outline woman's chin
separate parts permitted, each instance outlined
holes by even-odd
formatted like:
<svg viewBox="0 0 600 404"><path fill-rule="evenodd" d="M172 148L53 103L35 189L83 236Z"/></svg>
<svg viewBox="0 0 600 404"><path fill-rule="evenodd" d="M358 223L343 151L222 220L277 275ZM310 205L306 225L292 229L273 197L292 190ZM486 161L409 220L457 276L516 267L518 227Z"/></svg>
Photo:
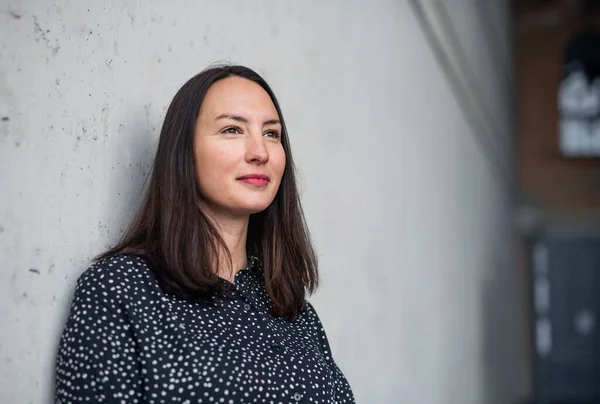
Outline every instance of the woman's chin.
<svg viewBox="0 0 600 404"><path fill-rule="evenodd" d="M262 204L260 205L256 205L248 208L247 210L249 213L250 214L254 214L259 213L265 210L269 205L267 204Z"/></svg>
<svg viewBox="0 0 600 404"><path fill-rule="evenodd" d="M271 204L264 201L258 201L251 203L246 202L238 205L236 211L245 215L255 214L263 211Z"/></svg>

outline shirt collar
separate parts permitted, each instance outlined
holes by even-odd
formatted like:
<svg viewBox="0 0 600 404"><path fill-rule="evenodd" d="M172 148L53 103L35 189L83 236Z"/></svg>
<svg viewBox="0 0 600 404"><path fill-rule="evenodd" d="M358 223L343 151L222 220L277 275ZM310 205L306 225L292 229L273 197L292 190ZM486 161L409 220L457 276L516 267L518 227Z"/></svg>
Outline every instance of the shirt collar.
<svg viewBox="0 0 600 404"><path fill-rule="evenodd" d="M258 257L253 255L248 255L248 260L247 258L248 264L246 269L251 270L259 269L262 263Z"/></svg>

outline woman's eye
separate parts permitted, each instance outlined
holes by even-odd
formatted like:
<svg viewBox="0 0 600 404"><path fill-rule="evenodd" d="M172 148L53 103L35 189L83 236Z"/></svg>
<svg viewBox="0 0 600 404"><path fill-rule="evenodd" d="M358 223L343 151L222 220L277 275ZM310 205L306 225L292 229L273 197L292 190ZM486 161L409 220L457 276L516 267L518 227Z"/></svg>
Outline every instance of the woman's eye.
<svg viewBox="0 0 600 404"><path fill-rule="evenodd" d="M223 130L222 133L235 134L241 133L241 131L239 128L235 127L228 127Z"/></svg>
<svg viewBox="0 0 600 404"><path fill-rule="evenodd" d="M264 134L265 136L277 139L281 138L280 137L279 132L275 130L271 130L273 131L268 131Z"/></svg>

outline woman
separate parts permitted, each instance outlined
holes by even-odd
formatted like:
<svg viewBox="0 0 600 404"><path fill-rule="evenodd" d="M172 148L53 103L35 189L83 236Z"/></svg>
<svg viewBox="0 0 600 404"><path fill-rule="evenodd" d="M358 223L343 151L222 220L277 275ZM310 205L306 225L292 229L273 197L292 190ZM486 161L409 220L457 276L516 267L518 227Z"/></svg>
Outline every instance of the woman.
<svg viewBox="0 0 600 404"><path fill-rule="evenodd" d="M164 121L146 196L138 213L120 243L104 254L78 279L74 300L58 351L56 402L165 403L354 403L351 388L333 360L324 330L313 307L304 298L316 289L318 278L317 263L301 208L287 132L279 104L267 83L255 72L243 66L212 67L189 80L174 97Z"/></svg>

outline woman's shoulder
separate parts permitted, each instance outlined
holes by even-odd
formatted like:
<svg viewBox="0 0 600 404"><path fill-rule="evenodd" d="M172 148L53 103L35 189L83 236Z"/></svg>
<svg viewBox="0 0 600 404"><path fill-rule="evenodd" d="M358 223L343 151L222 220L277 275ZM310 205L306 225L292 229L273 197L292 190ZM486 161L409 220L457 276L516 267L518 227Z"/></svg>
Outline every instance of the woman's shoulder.
<svg viewBox="0 0 600 404"><path fill-rule="evenodd" d="M320 319L318 314L316 310L312 304L307 300L305 300L304 305L303 311L301 313L300 317L309 327L315 331L317 331L322 327Z"/></svg>
<svg viewBox="0 0 600 404"><path fill-rule="evenodd" d="M107 299L112 299L117 298L121 301L123 297L131 296L137 292L151 288L156 283L153 278L152 274L148 265L143 258L134 255L122 254L106 257L95 262L80 275L77 281L76 289L76 293L82 294L93 295Z"/></svg>

